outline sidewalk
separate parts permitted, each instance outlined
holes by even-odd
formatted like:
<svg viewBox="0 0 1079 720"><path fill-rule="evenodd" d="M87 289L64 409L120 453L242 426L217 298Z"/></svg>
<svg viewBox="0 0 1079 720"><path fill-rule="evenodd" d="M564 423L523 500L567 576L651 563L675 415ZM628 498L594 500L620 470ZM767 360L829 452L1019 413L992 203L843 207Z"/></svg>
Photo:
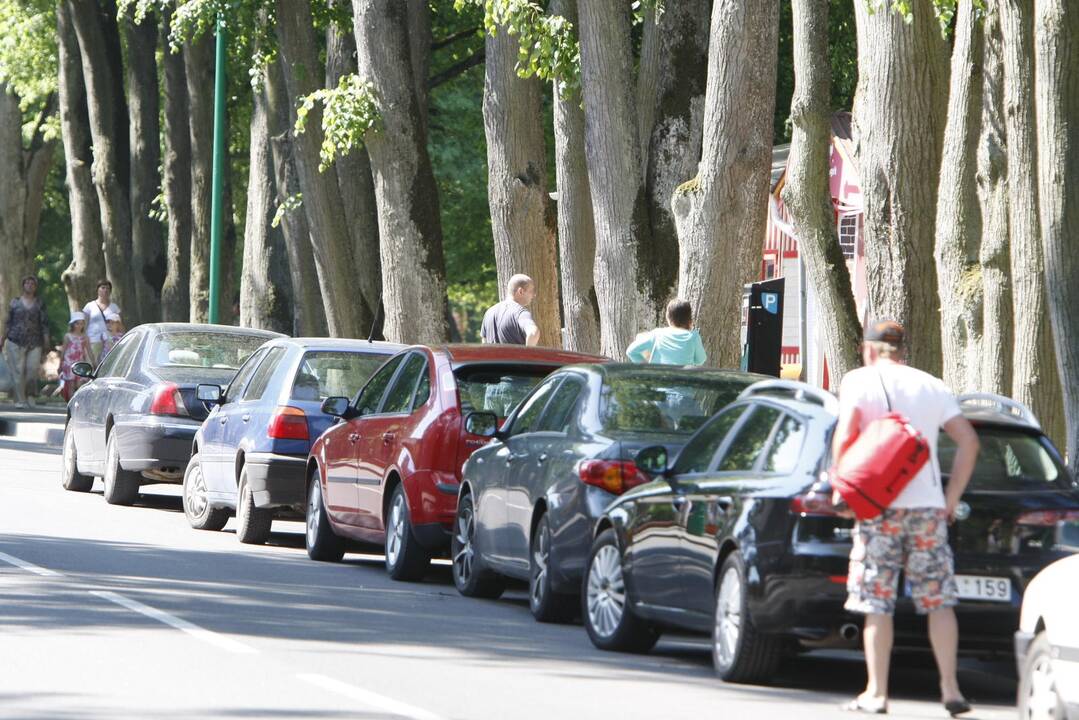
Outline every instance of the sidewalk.
<svg viewBox="0 0 1079 720"><path fill-rule="evenodd" d="M16 408L13 403L0 403L0 439L17 442L61 448L63 444L63 437L66 418L66 409L64 403L51 401L41 402L34 408Z"/></svg>

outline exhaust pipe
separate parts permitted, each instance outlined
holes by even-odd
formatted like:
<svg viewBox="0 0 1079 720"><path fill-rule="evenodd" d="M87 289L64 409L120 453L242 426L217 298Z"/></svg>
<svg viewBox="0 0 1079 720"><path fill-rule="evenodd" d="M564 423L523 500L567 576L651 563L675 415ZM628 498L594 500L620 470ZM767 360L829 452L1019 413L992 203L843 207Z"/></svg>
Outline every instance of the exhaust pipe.
<svg viewBox="0 0 1079 720"><path fill-rule="evenodd" d="M840 637L849 642L855 640L859 637L860 631L859 627L855 624L851 623L847 623L840 627L839 632Z"/></svg>

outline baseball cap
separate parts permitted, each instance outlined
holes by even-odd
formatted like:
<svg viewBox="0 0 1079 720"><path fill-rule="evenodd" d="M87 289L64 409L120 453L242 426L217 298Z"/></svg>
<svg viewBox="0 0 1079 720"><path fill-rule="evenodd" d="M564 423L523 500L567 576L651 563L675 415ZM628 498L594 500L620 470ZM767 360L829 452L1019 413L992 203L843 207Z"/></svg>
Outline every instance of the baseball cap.
<svg viewBox="0 0 1079 720"><path fill-rule="evenodd" d="M905 331L902 325L892 320L883 320L866 327L863 338L867 341L883 342L898 346L902 346L905 341Z"/></svg>

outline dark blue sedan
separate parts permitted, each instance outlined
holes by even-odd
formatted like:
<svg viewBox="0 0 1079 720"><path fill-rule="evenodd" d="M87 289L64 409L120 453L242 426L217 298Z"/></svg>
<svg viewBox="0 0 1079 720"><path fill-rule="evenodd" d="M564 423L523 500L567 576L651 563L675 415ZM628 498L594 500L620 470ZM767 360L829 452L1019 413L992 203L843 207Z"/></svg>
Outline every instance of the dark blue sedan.
<svg viewBox="0 0 1079 720"><path fill-rule="evenodd" d="M336 339L299 339L283 338L265 343L248 359L225 389L211 385L198 386L198 397L214 407L195 436L193 454L183 480L183 507L188 521L195 529L220 530L235 510L238 538L243 543L260 544L268 539L274 514L302 513L305 500L305 464L311 443L337 420L321 411L323 399L333 396L353 397L378 367L404 346L391 343Z"/></svg>

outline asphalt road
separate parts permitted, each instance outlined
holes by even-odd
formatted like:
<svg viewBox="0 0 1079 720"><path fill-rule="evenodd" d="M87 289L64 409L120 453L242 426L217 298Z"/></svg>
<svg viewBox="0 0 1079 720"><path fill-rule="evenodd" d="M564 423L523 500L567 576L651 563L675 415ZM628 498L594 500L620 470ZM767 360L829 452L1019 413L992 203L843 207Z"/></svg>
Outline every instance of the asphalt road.
<svg viewBox="0 0 1079 720"><path fill-rule="evenodd" d="M455 593L447 564L436 565L425 583L395 583L387 578L378 555L348 555L342 564L318 564L305 557L301 523L276 522L270 546L240 546L229 525L220 534L190 530L183 516L177 488L152 486L133 509L106 505L99 480L91 494L68 493L59 486L57 451L27 451L25 444L0 443L0 718L61 720L239 718L410 718L416 720L483 718L832 718L850 717L837 708L865 682L861 658L854 654L812 653L787 662L771 686L727 686L713 677L707 645L691 638L664 638L652 653L640 657L595 651L581 627L540 625L532 620L523 588L496 602L468 600ZM929 656L909 656L895 660L891 716L909 718L947 717L937 701L935 674ZM1011 666L966 663L961 680L979 718L1014 718L1015 679Z"/></svg>

